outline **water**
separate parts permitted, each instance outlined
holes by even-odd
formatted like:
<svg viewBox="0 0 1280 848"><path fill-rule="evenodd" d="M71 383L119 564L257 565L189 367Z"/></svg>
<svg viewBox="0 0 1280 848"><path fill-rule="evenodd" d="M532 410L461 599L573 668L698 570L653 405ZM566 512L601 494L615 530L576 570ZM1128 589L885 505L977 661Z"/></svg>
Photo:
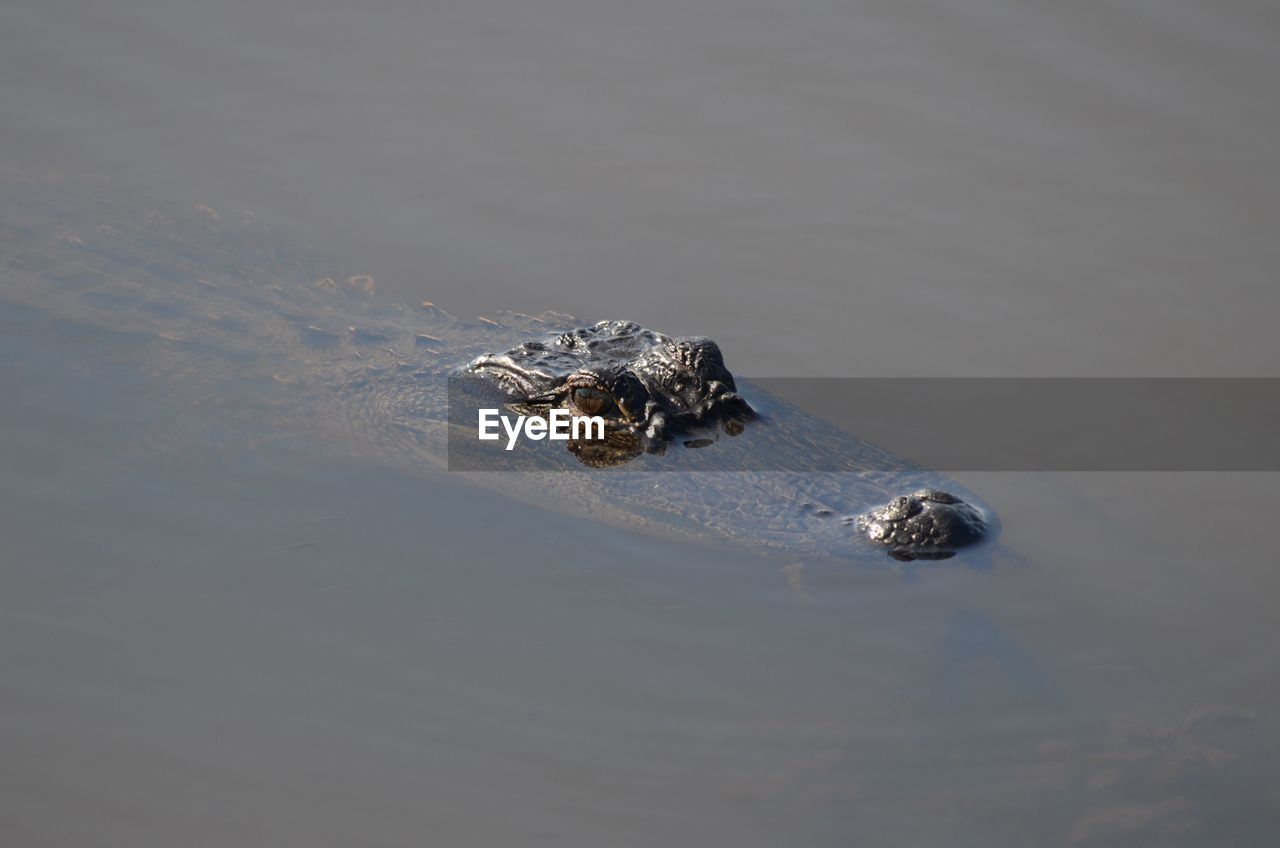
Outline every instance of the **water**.
<svg viewBox="0 0 1280 848"><path fill-rule="evenodd" d="M7 673L0 700L0 829L20 844L699 844L1261 844L1279 823L1274 542L1268 516L1275 474L958 474L1002 516L1006 554L989 568L853 569L654 540L529 507L456 481L256 438L242 450L206 450L202 433L174 433L167 389L133 366L136 342L0 307L0 655ZM1277 74L1280 19L1265 3L1121 2L1064 7L1015 4L483 3L432 9L424 5L8 3L0 13L0 156L7 167L95 172L222 208L248 208L374 277L384 297L433 300L459 313L554 309L717 338L736 372L759 376L1276 375ZM260 435L233 416L203 423L225 443Z"/></svg>

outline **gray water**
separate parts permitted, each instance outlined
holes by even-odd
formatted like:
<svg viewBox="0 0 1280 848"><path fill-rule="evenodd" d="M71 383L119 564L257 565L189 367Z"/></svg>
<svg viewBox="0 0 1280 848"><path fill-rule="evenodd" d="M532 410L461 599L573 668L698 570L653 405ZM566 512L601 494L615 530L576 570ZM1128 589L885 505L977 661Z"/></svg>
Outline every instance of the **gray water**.
<svg viewBox="0 0 1280 848"><path fill-rule="evenodd" d="M0 836L13 845L696 845L1266 844L1280 824L1274 473L958 474L1001 514L1003 553L986 568L846 568L667 542L531 508L441 474L385 469L265 440L228 453L164 431L168 399L105 329L42 324L0 304ZM1237 2L701 3L41 3L0 6L0 165L106 174L119 184L252 212L375 278L383 297L436 302L458 314L551 309L717 338L735 372L762 376L1280 376L1275 272L1280 256L1280 17L1270 4Z"/></svg>

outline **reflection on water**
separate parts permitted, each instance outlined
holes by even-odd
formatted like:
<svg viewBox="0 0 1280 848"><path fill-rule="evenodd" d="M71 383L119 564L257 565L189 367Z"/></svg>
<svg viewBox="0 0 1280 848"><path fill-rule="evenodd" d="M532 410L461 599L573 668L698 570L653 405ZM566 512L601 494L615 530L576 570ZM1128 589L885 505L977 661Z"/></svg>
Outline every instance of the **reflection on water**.
<svg viewBox="0 0 1280 848"><path fill-rule="evenodd" d="M963 474L1003 519L1002 546L986 569L844 565L645 537L524 504L441 473L382 469L302 440L275 438L257 389L226 380L192 420L179 374L154 374L146 338L23 312L0 297L0 738L0 820L21 844L555 844L1260 844L1280 826L1274 546L1266 520L1275 474ZM1275 162L1277 26L1270 8L1244 3L1128 3L1029 9L1011 3L804 5L493 3L443 10L391 2L374 14L334 4L83 4L58 0L0 10L4 164L97 171L285 221L403 298L430 297L465 312L558 309L717 338L738 372L759 374L1274 373Z"/></svg>

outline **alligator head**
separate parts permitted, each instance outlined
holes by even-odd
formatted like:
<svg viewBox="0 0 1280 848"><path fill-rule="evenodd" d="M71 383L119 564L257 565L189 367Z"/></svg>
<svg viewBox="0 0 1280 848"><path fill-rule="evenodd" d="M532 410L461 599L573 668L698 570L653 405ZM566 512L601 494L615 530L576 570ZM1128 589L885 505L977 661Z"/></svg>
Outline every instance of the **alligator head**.
<svg viewBox="0 0 1280 848"><path fill-rule="evenodd" d="M584 464L597 467L623 464L642 453L663 453L671 442L680 437L687 448L709 445L720 431L732 436L739 435L755 413L740 395L715 341L700 337L672 338L627 321L606 321L539 340L527 341L504 353L482 355L471 362L467 370L485 378L503 391L515 412L544 415L554 407L587 416L601 416L605 422L605 439L569 441L569 448Z"/></svg>
<svg viewBox="0 0 1280 848"><path fill-rule="evenodd" d="M814 419L762 421L741 395L715 341L701 337L673 338L625 321L608 321L525 342L504 353L481 355L464 370L499 392L514 412L546 416L556 408L580 415L604 417L605 438L568 442L568 448L582 464L598 468L624 464L643 454L662 454L676 441L691 449L711 445L720 432L737 437L749 427L771 426L785 437L787 428L802 429ZM811 535L829 534L852 524L865 539L884 547L896 560L943 559L989 535L986 512L954 495L934 489L921 489L855 516L828 522L838 514L795 498L794 520L801 521ZM784 438L777 442L785 451L813 452L820 444L807 438L788 441Z"/></svg>

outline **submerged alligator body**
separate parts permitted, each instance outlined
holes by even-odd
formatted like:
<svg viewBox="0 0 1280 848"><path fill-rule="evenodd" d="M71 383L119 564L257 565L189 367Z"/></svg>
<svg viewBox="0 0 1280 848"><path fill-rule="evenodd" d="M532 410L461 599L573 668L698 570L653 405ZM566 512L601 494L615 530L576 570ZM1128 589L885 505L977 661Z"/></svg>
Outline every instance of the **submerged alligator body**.
<svg viewBox="0 0 1280 848"><path fill-rule="evenodd" d="M427 302L414 306L384 302L367 276L349 275L262 229L249 213L126 199L107 186L53 179L8 179L0 219L0 310L6 302L61 320L103 328L140 340L146 352L144 367L191 406L190 422L211 414L253 416L277 431L319 434L346 451L403 468L446 468L456 433L459 385L526 413L562 409L606 419L606 438L597 442L547 443L538 464L501 473L462 474L517 498L660 535L779 550L799 557L941 559L994 535L994 519L975 497L937 474L916 468L733 377L713 340L669 337L621 320L584 325L567 316L502 314L473 321L460 320ZM248 395L254 403L218 404L218 397Z"/></svg>

